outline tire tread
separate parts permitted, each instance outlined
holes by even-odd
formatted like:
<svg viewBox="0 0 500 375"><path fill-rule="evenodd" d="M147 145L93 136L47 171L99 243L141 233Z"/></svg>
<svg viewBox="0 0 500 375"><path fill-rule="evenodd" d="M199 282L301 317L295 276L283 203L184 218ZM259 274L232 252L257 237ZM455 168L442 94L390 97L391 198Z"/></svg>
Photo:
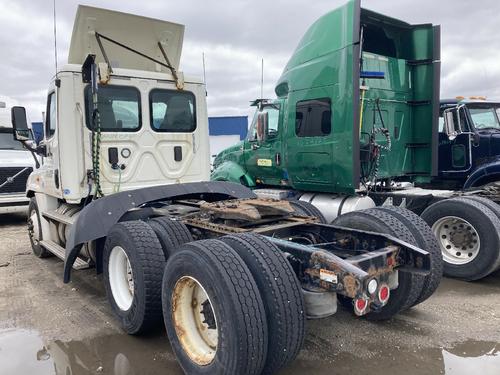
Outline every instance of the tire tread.
<svg viewBox="0 0 500 375"><path fill-rule="evenodd" d="M121 222L114 225L109 234L106 243L104 252L105 266L107 263L112 248L109 248L115 239L119 241L127 237L131 240L134 252L136 253L139 266L142 270L144 286L143 290L144 294L144 306L138 306L139 317L139 321L129 321L118 316L122 321L125 326L125 330L130 334L139 334L150 331L154 328L158 327L162 319L161 296L161 287L165 260L161 246L152 229L145 222L137 220L138 221L131 221ZM106 281L106 288L109 298L112 298L111 289ZM133 264L131 269L135 270ZM130 261L135 258L135 255Z"/></svg>
<svg viewBox="0 0 500 375"><path fill-rule="evenodd" d="M168 259L178 247L186 243L193 241L193 238L185 224L180 221L173 220L165 216L154 218L148 221L148 223L156 234L161 245L166 259Z"/></svg>
<svg viewBox="0 0 500 375"><path fill-rule="evenodd" d="M237 253L228 245L220 240L212 239L189 242L184 245L177 252L173 254L165 269L163 287L166 293L168 275L175 272L176 264L190 262L190 258L201 258L218 276L221 283L226 291L226 303L231 303L234 314L233 318L238 322L237 327L245 330L238 335L237 358L232 358L231 363L227 364L226 373L257 375L261 373L265 362L267 350L267 325L264 305L257 286L249 269ZM169 313L166 301L170 298L164 294L163 311L166 320ZM176 332L167 332L170 336Z"/></svg>
<svg viewBox="0 0 500 375"><path fill-rule="evenodd" d="M290 263L276 246L264 237L253 233L246 233L222 237L221 240L228 244L240 254L253 274L264 300L267 315L269 335L269 341L267 359L263 374L274 374L296 358L303 344L305 333L305 307L300 284Z"/></svg>

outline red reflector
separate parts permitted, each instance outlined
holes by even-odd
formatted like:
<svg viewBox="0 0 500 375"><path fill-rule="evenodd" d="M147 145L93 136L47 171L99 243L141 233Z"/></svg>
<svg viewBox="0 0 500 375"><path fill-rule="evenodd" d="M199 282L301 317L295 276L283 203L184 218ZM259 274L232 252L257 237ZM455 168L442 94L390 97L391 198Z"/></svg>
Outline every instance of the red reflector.
<svg viewBox="0 0 500 375"><path fill-rule="evenodd" d="M381 287L379 291L379 300L382 302L386 302L389 298L390 293L390 289L385 285Z"/></svg>
<svg viewBox="0 0 500 375"><path fill-rule="evenodd" d="M362 312L366 309L367 305L367 301L363 299L357 299L355 303L355 305L356 309L360 312Z"/></svg>

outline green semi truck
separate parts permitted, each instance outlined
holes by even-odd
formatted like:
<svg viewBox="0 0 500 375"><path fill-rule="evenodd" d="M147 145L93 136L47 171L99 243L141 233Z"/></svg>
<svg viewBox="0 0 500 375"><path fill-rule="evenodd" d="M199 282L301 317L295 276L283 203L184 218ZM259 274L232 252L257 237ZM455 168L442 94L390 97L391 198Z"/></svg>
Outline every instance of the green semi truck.
<svg viewBox="0 0 500 375"><path fill-rule="evenodd" d="M286 199L294 198L311 203L319 209L327 222L372 230L364 227L358 210L377 206L406 207L418 214L430 225L439 241L446 275L469 280L481 279L500 267L500 207L493 202L480 196L481 188L469 193L428 187L438 174L440 51L440 27L429 24L413 25L361 8L359 0L351 0L345 5L321 17L307 30L285 68L275 87L276 98L271 100L258 99L253 103L257 109L246 140L221 152L214 161L212 180L237 182L252 188L259 196ZM453 128L458 120L456 109L449 111L445 119L447 128Z"/></svg>

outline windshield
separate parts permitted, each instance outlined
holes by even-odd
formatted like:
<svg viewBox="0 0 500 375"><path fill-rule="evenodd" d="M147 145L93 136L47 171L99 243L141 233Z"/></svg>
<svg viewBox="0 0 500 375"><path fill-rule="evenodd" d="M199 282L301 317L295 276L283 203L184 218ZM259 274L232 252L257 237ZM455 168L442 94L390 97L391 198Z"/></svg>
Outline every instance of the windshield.
<svg viewBox="0 0 500 375"><path fill-rule="evenodd" d="M484 129L496 129L500 130L500 120L499 122L500 114L500 106L490 106L488 107L484 106L479 107L469 107L469 112L475 128L479 130Z"/></svg>
<svg viewBox="0 0 500 375"><path fill-rule="evenodd" d="M24 150L24 149L21 143L15 140L14 140L12 132L0 132L0 149L22 150Z"/></svg>

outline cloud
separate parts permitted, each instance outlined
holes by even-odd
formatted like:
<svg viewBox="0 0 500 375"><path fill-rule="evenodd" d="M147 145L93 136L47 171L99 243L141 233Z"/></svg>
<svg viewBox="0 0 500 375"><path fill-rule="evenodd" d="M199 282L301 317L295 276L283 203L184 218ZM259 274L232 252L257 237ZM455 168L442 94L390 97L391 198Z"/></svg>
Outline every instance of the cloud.
<svg viewBox="0 0 500 375"><path fill-rule="evenodd" d="M187 25L181 67L186 75L203 76L201 53L205 53L209 115L233 115L250 113L248 101L260 96L260 63L264 57L264 97L274 96L274 85L293 50L308 26L324 13L344 3L344 0L318 0L307 2L295 0L255 1L243 0L185 0L181 2L170 0L151 0L140 2L133 0L89 0L86 4L178 22ZM486 95L490 97L500 97L500 50L500 38L497 34L497 16L500 12L500 2L493 0L483 0L479 3L462 0L423 0L417 3L409 0L389 1L364 0L362 6L413 23L433 23L442 25L442 97L461 95ZM17 0L16 2L0 0L0 41L3 51L0 63L1 95L7 96L9 100L26 106L33 121L41 121L41 113L44 109L47 86L54 73L53 24L52 1ZM77 4L75 0L56 0L57 8L58 63L65 64Z"/></svg>

